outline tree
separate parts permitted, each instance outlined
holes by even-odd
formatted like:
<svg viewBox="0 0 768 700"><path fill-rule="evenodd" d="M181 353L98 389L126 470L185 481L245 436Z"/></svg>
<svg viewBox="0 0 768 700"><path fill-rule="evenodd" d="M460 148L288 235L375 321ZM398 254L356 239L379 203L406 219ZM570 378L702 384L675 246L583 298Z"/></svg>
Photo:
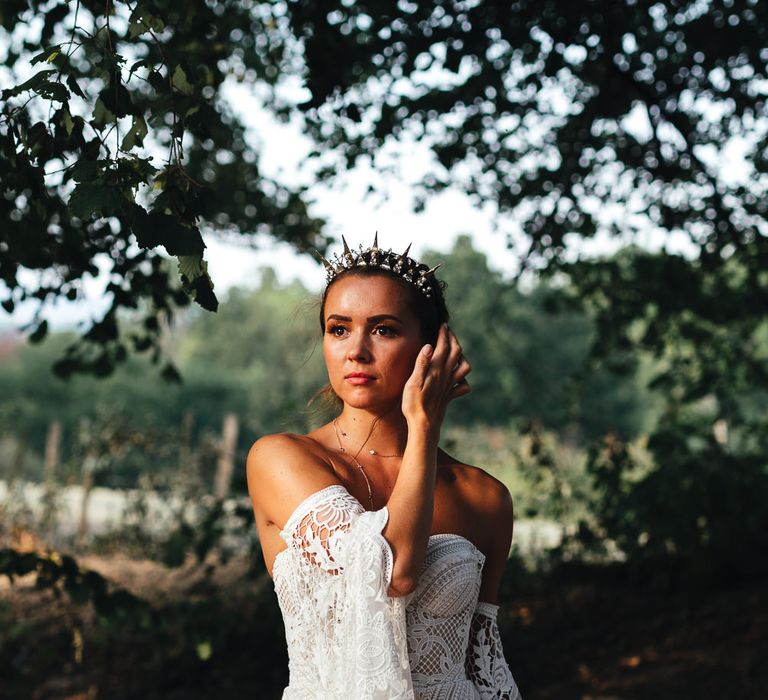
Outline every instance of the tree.
<svg viewBox="0 0 768 700"><path fill-rule="evenodd" d="M77 283L100 250L111 254L116 283L109 286L117 308L147 297L153 306L168 307L185 299L146 264L158 244L179 257L186 288L205 307L216 305L201 257L203 244L198 224L249 234L261 226L303 248L324 243L306 210L302 191L289 191L259 174L257 155L220 95L227 74L257 86L274 112L286 118L299 112L318 147L317 177L330 177L365 158L373 159L391 139L418 141L432 150L436 160L417 188L419 198L453 184L497 210L500 225L510 232L517 221L528 240L526 264L554 270L566 262L569 242L601 231L616 235L651 229L687 236L698 255L694 263L678 259L643 271L662 284L671 268L687 270L686 284L701 286L704 275L731 267L742 268L747 292L764 300L767 285L761 272L766 253L767 132L764 119L768 10L755 0L706 0L702 2L595 1L565 6L555 1L409 3L391 0L313 2L261 3L213 2L181 9L163 0L70 4L14 1L3 8L0 21L13 38L4 64L20 69L28 51L37 49L34 76L3 92L2 147L5 234L2 277L20 300L26 293L15 275L19 266L57 270L59 279L30 295L77 294ZM126 350L118 339L114 314L108 313L86 339L111 348L88 365L105 372ZM745 154L743 177L731 176L718 165L729 148L740 145ZM291 75L303 78L307 100L290 103L275 87ZM134 345L152 346L153 322ZM166 150L166 163L143 147L144 142ZM39 37L24 29L34 16L42 23ZM74 357L58 367L63 373L83 365Z"/></svg>
<svg viewBox="0 0 768 700"><path fill-rule="evenodd" d="M445 294L451 316L450 320L473 367L469 380L473 391L450 409L449 420L464 425L482 424L509 426L512 419L539 423L547 428L591 441L611 430L628 438L639 434L653 414L652 397L642 384L642 377L632 372L618 373L589 361L589 350L595 324L584 311L548 312L548 300L554 290L543 281L525 293L509 286L500 273L490 269L485 255L474 249L469 236L460 236L448 254L428 253L424 259L430 267L441 262L440 276L447 284Z"/></svg>
<svg viewBox="0 0 768 700"><path fill-rule="evenodd" d="M553 276L566 271L580 296L589 296L600 318L599 348L637 346L638 324L647 329L642 344L660 351L669 346L668 327L701 349L723 346L717 336L751 339L761 323L768 298L768 277L763 273L768 256L768 120L765 115L768 69L768 8L755 0L711 0L704 2L596 1L566 5L552 1L404 3L403 2L337 2L321 14L308 2L291 3L291 27L303 43L303 65L311 99L300 105L310 132L321 147L339 155L339 165L374 156L390 138L415 139L431 147L436 163L420 184L421 196L456 183L480 202L496 206L501 227L518 221L529 242L526 263ZM599 231L617 236L650 230L685 236L689 243L689 256L670 253L628 255L603 265L586 259L575 264L568 243ZM765 364L749 357L752 342L730 348L734 361L717 381L707 372L691 392L700 395L712 387L729 407L723 386L732 384L729 372L746 372L745 381L766 385ZM745 155L736 174L721 167L729 149L739 145ZM679 322L689 313L697 322Z"/></svg>
<svg viewBox="0 0 768 700"><path fill-rule="evenodd" d="M272 269L265 267L262 271L259 287L253 290L232 288L216 316L197 311L192 315L179 347L179 366L191 384L200 387L209 383L227 387L231 395L240 395L244 404L243 446L246 450L255 439L268 432L309 430L312 420L306 404L328 379L322 356L322 337L318 319L319 301L297 281L284 285L279 284ZM195 410L205 411L205 406L192 400Z"/></svg>
<svg viewBox="0 0 768 700"><path fill-rule="evenodd" d="M100 263L108 265L111 307L54 366L62 377L81 370L105 376L131 351L152 350L155 361L160 358L158 315L187 304L191 298L207 311L218 305L204 259L203 230L252 234L265 231L302 249L325 246L318 221L308 214L304 190L287 188L260 173L257 151L246 140L244 129L220 94L227 76L272 85L278 78L272 44L266 39L286 23L273 5L232 2L194 3L187 7L164 1L52 2L14 0L0 8L5 72L0 119L0 256L0 277L12 294L2 304L8 312L24 299L79 298L84 275L98 275ZM119 310L141 308L144 327L127 337L120 331ZM38 314L30 325L32 342L44 338L48 325ZM158 248L178 259L178 274L171 274ZM20 271L40 271L41 282L29 284ZM175 369L169 366L165 376L175 378Z"/></svg>
<svg viewBox="0 0 768 700"><path fill-rule="evenodd" d="M414 187L417 201L452 184L496 211L499 229L524 235L523 265L563 281L572 302L587 306L598 320L595 356L646 351L659 358L656 384L667 392L666 421L650 444L661 461L671 454L680 468L715 458L721 472L738 462L728 499L733 505L720 519L739 518L740 493L768 494L768 419L748 407L765 399L768 375L764 345L768 250L768 120L764 111L768 70L768 6L755 0L599 0L567 4L550 0L409 2L402 0L339 0L321 5L307 0L253 4L218 1L181 8L163 1L79 3L75 33L67 4L16 1L1 10L0 21L9 32L24 34L22 24L36 15L41 25L35 76L6 91L0 135L3 238L1 277L18 290L17 266L57 270L63 281L37 293L68 293L99 251L111 251L117 280L110 287L117 304L129 306L142 296L163 309L186 298L144 264L159 243L180 257L185 285L203 306L214 307L201 256L200 220L244 230L252 224L285 221L284 237L307 245L316 229L306 214L303 197L262 179L240 129L217 99L227 69L264 89L270 109L285 118L298 114L318 147L313 168L317 178L330 178L364 160L385 166L377 157L392 140L430 148L435 163ZM648 231L686 241L687 254L631 250L614 260L573 260L571 243L598 233L628 237ZM84 366L104 372L126 353L112 313L85 337L101 348L95 358L66 357L61 372ZM685 513L704 550L713 539L701 499ZM728 439L686 444L687 414L697 415L699 435L711 435L714 424L727 426ZM301 76L305 100L290 102L276 87L285 76ZM148 141L167 148L167 163L159 170L138 144ZM247 198L237 198L250 177L258 197L253 220L244 217ZM15 43L4 62L14 67L31 46ZM768 522L752 519L745 540L754 543ZM198 183L209 181L228 186L213 200ZM742 151L735 173L722 166L734 149ZM46 164L63 171L61 185L44 175ZM133 342L139 348L153 345L152 320L144 337ZM294 203L293 220L268 203ZM687 503L682 487L668 503ZM86 97L83 117L77 106L80 92Z"/></svg>
<svg viewBox="0 0 768 700"><path fill-rule="evenodd" d="M768 89L768 6L755 0L653 1L635 0L564 3L554 1L404 3L359 0L335 3L320 15L309 1L290 4L293 31L303 42L303 66L311 98L301 105L313 138L337 155L340 166L371 158L391 139L427 144L436 158L418 186L419 197L455 184L498 213L499 226L512 234L517 223L528 242L523 264L561 281L575 306L586 307L597 319L594 357L651 351L658 360L654 385L664 390L667 410L648 443L656 459L655 470L637 483L624 460L608 460L614 471L595 469L608 493L642 501L642 509L620 497L614 500L621 527L610 533L641 544L631 550L636 557L661 555L735 566L728 539L739 539L743 551L765 546L765 515L743 517L742 508L768 496L768 418L750 411L744 396L768 398L768 365L764 341L768 303L768 119L765 102ZM573 260L572 242L598 233L628 237L648 230L686 241L687 254L633 250L609 260ZM730 171L723 165L735 148L744 155ZM704 497L694 495L699 476Z"/></svg>

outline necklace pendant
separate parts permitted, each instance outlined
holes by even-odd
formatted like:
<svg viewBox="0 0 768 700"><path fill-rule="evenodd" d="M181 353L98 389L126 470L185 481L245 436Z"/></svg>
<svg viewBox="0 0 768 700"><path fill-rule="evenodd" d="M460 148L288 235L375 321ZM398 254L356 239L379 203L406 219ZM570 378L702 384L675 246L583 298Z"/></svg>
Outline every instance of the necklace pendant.
<svg viewBox="0 0 768 700"><path fill-rule="evenodd" d="M369 452L369 454L374 455L378 454L377 453L375 449L370 449Z"/></svg>

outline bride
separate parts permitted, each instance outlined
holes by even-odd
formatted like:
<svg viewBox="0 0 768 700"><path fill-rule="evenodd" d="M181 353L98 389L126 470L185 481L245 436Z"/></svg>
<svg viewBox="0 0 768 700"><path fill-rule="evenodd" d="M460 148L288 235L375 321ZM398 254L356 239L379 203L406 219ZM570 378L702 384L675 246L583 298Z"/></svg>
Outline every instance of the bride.
<svg viewBox="0 0 768 700"><path fill-rule="evenodd" d="M450 327L441 284L429 269L408 256L379 248L376 238L372 247L352 252L344 241L344 253L330 262L324 259L328 280L321 304L320 319L329 384L326 391L340 407L337 418L306 435L280 434L264 436L252 446L247 459L248 484L264 558L274 584L286 628L290 678L282 699L385 699L452 700L520 697L504 657L496 621L498 586L511 547L513 504L507 487L481 469L460 462L439 448L440 431L449 402L468 393L470 365Z"/></svg>

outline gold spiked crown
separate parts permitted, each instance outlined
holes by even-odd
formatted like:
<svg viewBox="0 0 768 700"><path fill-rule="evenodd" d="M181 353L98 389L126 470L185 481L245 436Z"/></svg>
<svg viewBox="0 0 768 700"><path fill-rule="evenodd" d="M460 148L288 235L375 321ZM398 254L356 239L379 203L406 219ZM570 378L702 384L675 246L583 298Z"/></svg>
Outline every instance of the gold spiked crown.
<svg viewBox="0 0 768 700"><path fill-rule="evenodd" d="M318 253L326 271L326 283L330 284L333 279L343 272L357 268L377 268L390 271L403 279L418 289L427 298L432 298L432 282L434 278L434 273L440 266L439 264L430 269L425 265L416 261L408 256L411 243L402 254L397 254L390 249L386 250L378 248L377 234L375 234L372 246L366 249L359 247L359 251L352 251L342 235L342 240L344 248L343 252L334 256L331 262Z"/></svg>

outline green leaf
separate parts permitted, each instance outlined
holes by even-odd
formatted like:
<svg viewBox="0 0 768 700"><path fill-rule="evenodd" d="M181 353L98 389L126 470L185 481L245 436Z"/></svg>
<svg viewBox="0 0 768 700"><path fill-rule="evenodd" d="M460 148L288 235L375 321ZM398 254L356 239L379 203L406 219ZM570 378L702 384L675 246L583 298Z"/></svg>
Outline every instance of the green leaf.
<svg viewBox="0 0 768 700"><path fill-rule="evenodd" d="M153 64L147 59L142 59L137 61L132 64L129 70L129 79L138 69L142 67L148 68Z"/></svg>
<svg viewBox="0 0 768 700"><path fill-rule="evenodd" d="M165 25L162 19L146 11L146 9L137 5L129 19L129 27L128 34L132 39L151 30L156 34L162 32L165 27Z"/></svg>
<svg viewBox="0 0 768 700"><path fill-rule="evenodd" d="M67 76L66 81L67 85L72 92L80 98L85 99L85 95L76 80L74 76L71 74Z"/></svg>
<svg viewBox="0 0 768 700"><path fill-rule="evenodd" d="M200 256L177 256L179 261L179 269L185 289L191 294L196 302L203 308L210 311L215 311L218 307L218 301L213 291L214 285L207 272L207 262Z"/></svg>
<svg viewBox="0 0 768 700"><path fill-rule="evenodd" d="M94 214L99 214L104 217L120 211L126 202L116 187L102 184L86 182L78 184L72 193L68 204L71 214L86 221Z"/></svg>
<svg viewBox="0 0 768 700"><path fill-rule="evenodd" d="M124 138L121 145L122 150L130 150L136 146L143 147L143 140L146 136L148 132L148 127L142 115L135 115L130 129Z"/></svg>
<svg viewBox="0 0 768 700"><path fill-rule="evenodd" d="M61 51L61 44L57 44L46 49L42 52L34 56L30 61L31 66L44 61L48 63L53 62Z"/></svg>
<svg viewBox="0 0 768 700"><path fill-rule="evenodd" d="M190 227L183 226L170 216L166 216L166 225L163 230L162 237L162 243L170 255L181 256L202 256L205 246L200 231L196 226Z"/></svg>
<svg viewBox="0 0 768 700"><path fill-rule="evenodd" d="M170 255L183 256L188 256L193 259L202 260L202 256L205 245L198 228L185 226L172 216L161 212L146 212L139 205L131 209L131 228L140 246L147 248L163 245ZM190 268L190 279L194 279L203 272Z"/></svg>
<svg viewBox="0 0 768 700"><path fill-rule="evenodd" d="M177 65L172 77L173 88L184 94L189 95L193 93L193 86L188 82L186 74L181 65Z"/></svg>
<svg viewBox="0 0 768 700"><path fill-rule="evenodd" d="M167 84L165 79L160 71L156 70L151 70L148 76L148 80L152 88L158 93L162 93L166 91Z"/></svg>
<svg viewBox="0 0 768 700"><path fill-rule="evenodd" d="M79 161L70 171L70 177L77 182L92 182L97 179L106 161L102 160L88 161Z"/></svg>
<svg viewBox="0 0 768 700"><path fill-rule="evenodd" d="M207 274L198 278L191 286L194 300L203 308L214 313L218 308L218 301L213 290L213 282Z"/></svg>
<svg viewBox="0 0 768 700"><path fill-rule="evenodd" d="M97 129L104 129L107 124L114 123L116 120L115 116L106 106L100 98L96 100L93 111L91 124Z"/></svg>
<svg viewBox="0 0 768 700"><path fill-rule="evenodd" d="M71 114L66 104L62 109L62 114L61 116L63 124L68 136L71 136L74 128L74 122L72 118Z"/></svg>
<svg viewBox="0 0 768 700"><path fill-rule="evenodd" d="M123 117L134 112L134 108L130 94L121 81L118 72L112 74L112 82L103 89L99 95L99 99L110 113L117 117Z"/></svg>
<svg viewBox="0 0 768 700"><path fill-rule="evenodd" d="M68 101L69 97L69 92L63 84L59 82L51 82L47 81L40 84L35 90L40 96L51 100L58 101L64 103Z"/></svg>
<svg viewBox="0 0 768 700"><path fill-rule="evenodd" d="M207 275L207 263L203 259L202 255L198 256L178 256L178 266L179 272L183 278L190 282L193 281L202 275Z"/></svg>
<svg viewBox="0 0 768 700"><path fill-rule="evenodd" d="M4 90L0 94L4 100L28 90L36 90L42 83L47 82L48 77L58 72L52 69L40 71L23 83L10 89Z"/></svg>

